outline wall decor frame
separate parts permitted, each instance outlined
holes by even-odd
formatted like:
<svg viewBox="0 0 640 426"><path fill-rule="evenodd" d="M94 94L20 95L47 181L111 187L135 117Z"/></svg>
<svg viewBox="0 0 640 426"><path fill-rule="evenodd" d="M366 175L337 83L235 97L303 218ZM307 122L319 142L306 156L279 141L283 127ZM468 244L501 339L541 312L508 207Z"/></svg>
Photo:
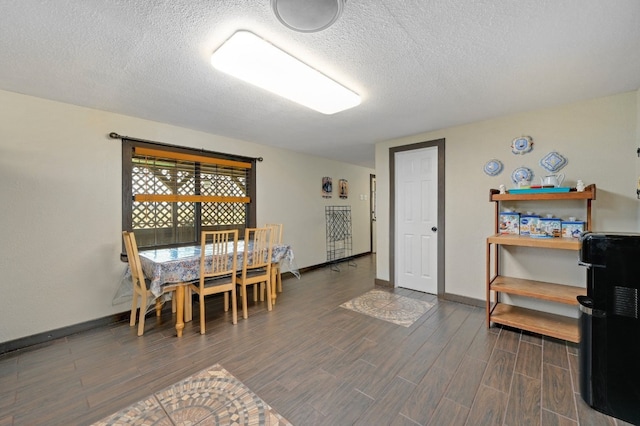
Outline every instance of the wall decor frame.
<svg viewBox="0 0 640 426"><path fill-rule="evenodd" d="M348 197L348 181L345 179L340 179L339 182L339 198L343 199L347 199Z"/></svg>
<svg viewBox="0 0 640 426"><path fill-rule="evenodd" d="M490 159L484 166L484 173L490 176L496 176L500 174L503 170L503 163L500 161L496 159Z"/></svg>
<svg viewBox="0 0 640 426"><path fill-rule="evenodd" d="M511 144L512 153L522 155L528 153L533 149L533 139L529 136L519 136L521 137L514 138Z"/></svg>
<svg viewBox="0 0 640 426"><path fill-rule="evenodd" d="M566 158L557 152L553 151L547 154L540 160L540 164L543 168L549 172L554 173L562 169L568 162Z"/></svg>
<svg viewBox="0 0 640 426"><path fill-rule="evenodd" d="M511 176L513 183L517 185L520 181L526 181L530 182L533 180L534 174L532 170L524 166L516 168L512 173Z"/></svg>
<svg viewBox="0 0 640 426"><path fill-rule="evenodd" d="M331 198L332 196L332 178L330 177L323 177L322 180L322 187L321 191L323 199L324 198Z"/></svg>

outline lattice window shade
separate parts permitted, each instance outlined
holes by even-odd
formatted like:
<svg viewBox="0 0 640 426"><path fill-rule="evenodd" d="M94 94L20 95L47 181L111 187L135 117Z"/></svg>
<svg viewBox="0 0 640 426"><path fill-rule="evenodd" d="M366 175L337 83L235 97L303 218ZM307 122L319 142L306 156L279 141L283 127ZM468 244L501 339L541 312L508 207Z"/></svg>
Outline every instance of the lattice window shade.
<svg viewBox="0 0 640 426"><path fill-rule="evenodd" d="M141 147L135 147L132 158L132 224L133 229L184 228L193 229L199 211L201 227L216 227L246 224L246 204L251 202L249 195L249 176L251 163L194 155Z"/></svg>
<svg viewBox="0 0 640 426"><path fill-rule="evenodd" d="M237 224L241 224L245 223L246 211L243 204L233 203L203 203L201 215L201 225L204 227L225 226L229 226Z"/></svg>

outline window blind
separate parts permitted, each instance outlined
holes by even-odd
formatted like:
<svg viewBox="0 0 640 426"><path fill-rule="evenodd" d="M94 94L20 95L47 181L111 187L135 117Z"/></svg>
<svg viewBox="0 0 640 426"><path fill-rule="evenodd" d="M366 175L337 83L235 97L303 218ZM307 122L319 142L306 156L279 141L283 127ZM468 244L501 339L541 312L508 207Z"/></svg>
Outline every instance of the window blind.
<svg viewBox="0 0 640 426"><path fill-rule="evenodd" d="M133 200L137 202L199 203L250 203L248 183L248 173L252 167L251 163L231 160L135 146L132 158L133 192Z"/></svg>

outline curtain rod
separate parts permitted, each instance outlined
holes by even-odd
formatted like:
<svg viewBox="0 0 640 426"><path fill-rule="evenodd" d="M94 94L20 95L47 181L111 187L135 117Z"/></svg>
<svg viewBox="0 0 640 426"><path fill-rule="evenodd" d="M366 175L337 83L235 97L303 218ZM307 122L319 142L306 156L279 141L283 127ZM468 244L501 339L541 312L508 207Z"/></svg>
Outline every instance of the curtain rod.
<svg viewBox="0 0 640 426"><path fill-rule="evenodd" d="M108 136L112 139L126 139L138 142L142 142L149 143L157 145L167 146L176 148L189 149L198 149L196 148L191 148L183 146L162 143L160 142L143 139L120 135L115 132L111 132ZM241 156L251 160L255 160L259 162L263 162L263 157L247 157ZM201 151L206 152L212 152L204 149L205 148L200 148ZM233 155L231 154L225 154L213 152L217 154L226 155Z"/></svg>

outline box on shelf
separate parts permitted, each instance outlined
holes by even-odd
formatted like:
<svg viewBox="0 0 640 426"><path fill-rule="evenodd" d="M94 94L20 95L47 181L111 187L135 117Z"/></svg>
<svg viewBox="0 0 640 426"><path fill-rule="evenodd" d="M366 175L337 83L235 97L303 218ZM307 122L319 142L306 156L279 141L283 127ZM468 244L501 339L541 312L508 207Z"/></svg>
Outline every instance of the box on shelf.
<svg viewBox="0 0 640 426"><path fill-rule="evenodd" d="M520 217L520 235L528 235L535 234L536 230L536 227L538 227L538 222L541 216L530 214L522 214Z"/></svg>
<svg viewBox="0 0 640 426"><path fill-rule="evenodd" d="M561 226L562 233L562 237L569 238L579 238L582 233L584 232L585 228L585 221L562 221Z"/></svg>
<svg viewBox="0 0 640 426"><path fill-rule="evenodd" d="M544 236L551 237L561 237L562 229L562 220L558 218L539 218L539 226L540 234Z"/></svg>
<svg viewBox="0 0 640 426"><path fill-rule="evenodd" d="M512 234L519 235L520 214L516 212L501 212L499 216L499 234Z"/></svg>

